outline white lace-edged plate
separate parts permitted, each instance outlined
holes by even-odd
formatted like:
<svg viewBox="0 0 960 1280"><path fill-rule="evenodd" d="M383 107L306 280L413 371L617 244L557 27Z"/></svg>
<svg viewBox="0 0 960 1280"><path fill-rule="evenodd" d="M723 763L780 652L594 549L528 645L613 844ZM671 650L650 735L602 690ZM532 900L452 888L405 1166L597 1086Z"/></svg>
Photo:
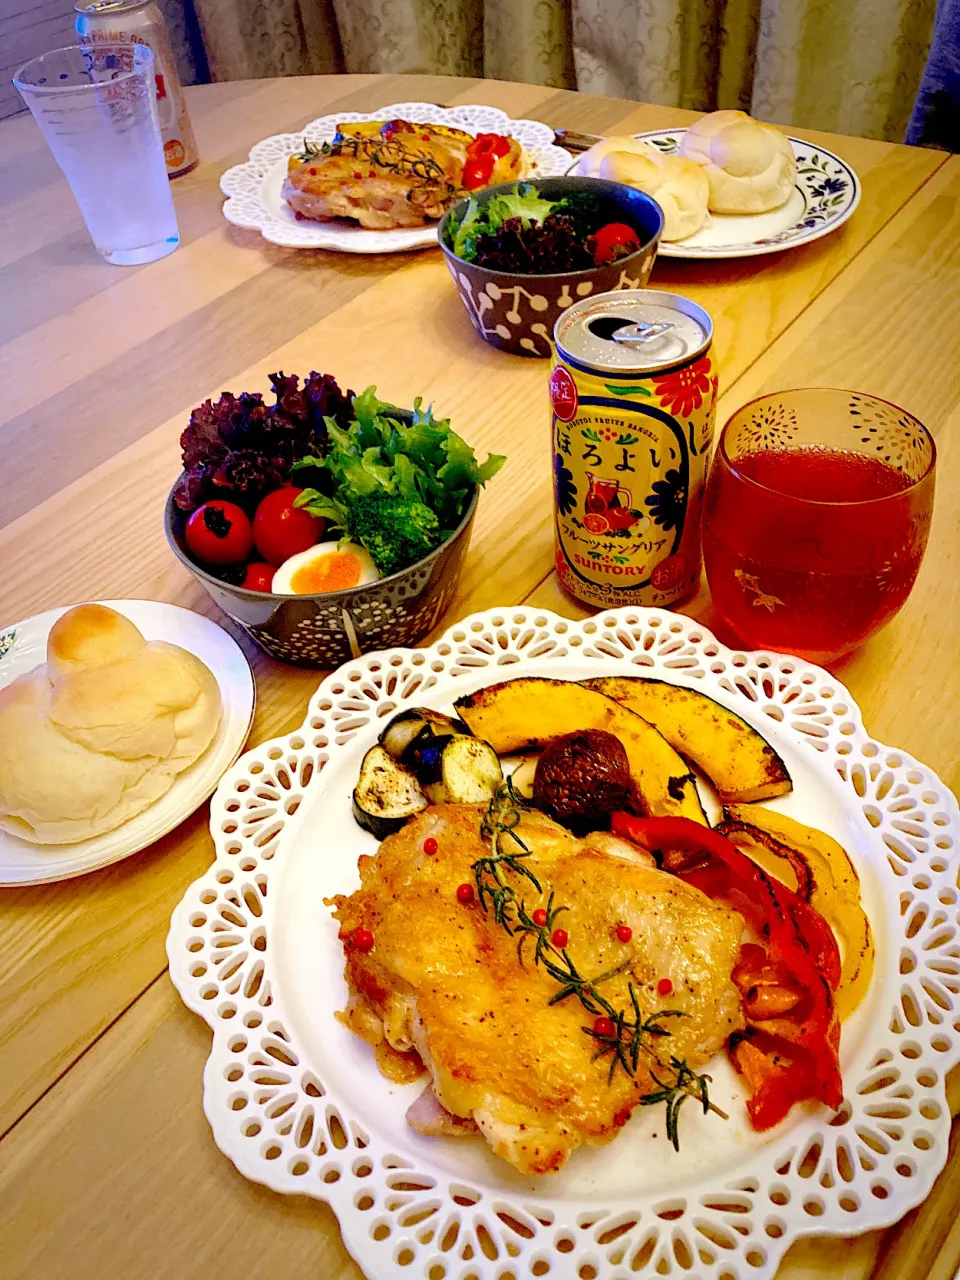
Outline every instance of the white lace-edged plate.
<svg viewBox="0 0 960 1280"><path fill-rule="evenodd" d="M204 1081L204 1107L219 1146L245 1175L278 1191L327 1200L337 1214L347 1247L368 1277L419 1280L619 1280L639 1276L710 1280L768 1280L791 1241L808 1234L850 1235L892 1223L925 1198L946 1158L950 1126L943 1078L960 1056L960 949L954 847L960 824L956 800L929 768L871 739L848 692L827 672L793 657L728 650L692 619L658 610L622 609L577 623L535 608L498 608L466 618L425 651L397 649L361 656L322 681L299 731L254 748L227 773L211 805L216 859L174 912L168 942L171 976L183 998L214 1030ZM722 1056L710 1063L714 1099L732 1114L728 1123L685 1107L678 1155L666 1143L659 1108L640 1109L611 1146L577 1151L564 1171L551 1177L523 1178L478 1140L427 1139L408 1130L403 1113L423 1085L394 1086L379 1073L371 1050L334 1019L346 1000L341 943L323 897L357 887L357 857L377 846L351 817L350 799L362 755L394 709L417 703L447 709L455 698L490 683L528 673L574 679L601 674L644 674L702 690L761 729L788 764L795 790L770 804L840 838L856 862L877 943L876 973L864 1004L843 1029L842 1058L846 1102L836 1116L808 1103L767 1135L749 1129L742 1090Z"/></svg>
<svg viewBox="0 0 960 1280"><path fill-rule="evenodd" d="M570 165L570 154L554 144L554 129L537 121L511 119L499 109L478 104L446 108L427 103L394 103L373 113L342 112L318 118L296 133L275 135L258 142L250 151L249 160L226 171L221 177L221 190L228 197L223 206L223 216L234 225L259 230L263 238L277 245L299 248L317 248L351 253L376 254L409 251L437 246L437 225L380 231L368 230L346 220L326 222L298 220L280 194L290 157L302 150L304 141L319 143L332 140L338 124L403 118L413 123L445 124L472 134L492 132L513 137L524 147L524 180L564 174Z"/></svg>

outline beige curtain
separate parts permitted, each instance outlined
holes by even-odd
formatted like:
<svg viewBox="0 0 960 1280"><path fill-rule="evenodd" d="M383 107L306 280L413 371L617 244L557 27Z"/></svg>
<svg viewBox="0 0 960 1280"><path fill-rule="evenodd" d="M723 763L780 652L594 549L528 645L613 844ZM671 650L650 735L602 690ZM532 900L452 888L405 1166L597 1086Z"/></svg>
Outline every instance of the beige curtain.
<svg viewBox="0 0 960 1280"><path fill-rule="evenodd" d="M488 77L572 88L576 87L569 0L261 0L194 0L213 80L339 71Z"/></svg>
<svg viewBox="0 0 960 1280"><path fill-rule="evenodd" d="M573 0L573 39L579 89L700 110L738 106L765 120L862 136L902 140L930 44L936 0Z"/></svg>
<svg viewBox="0 0 960 1280"><path fill-rule="evenodd" d="M936 0L194 0L214 79L337 71L442 74L515 80L697 109L740 105L763 120L894 140L903 136L930 43Z"/></svg>

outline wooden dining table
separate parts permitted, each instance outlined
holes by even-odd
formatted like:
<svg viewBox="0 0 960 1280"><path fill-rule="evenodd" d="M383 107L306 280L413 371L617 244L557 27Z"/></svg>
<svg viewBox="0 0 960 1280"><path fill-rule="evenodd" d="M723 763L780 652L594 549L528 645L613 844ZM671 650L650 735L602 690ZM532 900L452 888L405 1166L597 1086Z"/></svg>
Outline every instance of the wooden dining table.
<svg viewBox="0 0 960 1280"><path fill-rule="evenodd" d="M449 78L354 75L214 84L186 91L202 161L172 184L183 242L170 258L139 268L114 268L98 258L60 172L29 114L0 127L0 627L52 607L93 599L145 598L178 604L234 628L166 546L161 520L165 495L179 468L179 437L192 407L223 390L267 390L267 374L318 369L404 405L423 395L481 450L507 453L508 464L483 496L464 573L445 625L474 610L526 602L577 618L587 612L561 592L553 573L547 361L503 355L475 335L438 250L372 257L278 248L223 221L218 178L259 140L333 111L368 111L397 102L486 103L554 126L601 134L678 125L694 117L680 110L521 84ZM361 1280L327 1205L305 1197L282 1197L244 1179L215 1146L200 1104L209 1029L182 1005L167 976L164 941L172 908L214 857L205 806L155 845L111 867L56 885L0 889L0 1276L5 1280L205 1280L276 1276ZM936 510L928 550L915 590L895 622L834 669L860 706L869 732L927 762L956 791L960 773L960 539L960 159L936 151L797 130L845 158L863 179L862 203L846 226L815 243L773 256L734 261L657 260L650 285L691 296L713 315L721 392L718 423L759 393L804 385L833 385L867 391L906 406L930 427L939 452ZM808 1238L794 1244L780 1266L782 1280L951 1280L960 1261L960 1157L953 1143L950 1160L928 1201L895 1227L850 1239ZM278 664L238 634L256 676L258 700L251 745L297 727L321 673ZM706 588L682 611L714 624Z"/></svg>

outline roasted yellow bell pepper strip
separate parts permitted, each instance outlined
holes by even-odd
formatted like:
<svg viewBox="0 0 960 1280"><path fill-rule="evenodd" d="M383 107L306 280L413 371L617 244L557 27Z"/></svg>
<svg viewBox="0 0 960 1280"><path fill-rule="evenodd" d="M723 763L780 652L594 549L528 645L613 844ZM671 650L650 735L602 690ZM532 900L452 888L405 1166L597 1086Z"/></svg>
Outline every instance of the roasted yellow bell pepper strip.
<svg viewBox="0 0 960 1280"><path fill-rule="evenodd" d="M842 961L841 978L834 998L838 1016L845 1022L863 1000L873 975L874 949L870 922L861 904L859 878L844 848L827 834L760 805L740 804L724 807L724 820L716 829L730 839L760 867L797 892L827 920L841 944Z"/></svg>

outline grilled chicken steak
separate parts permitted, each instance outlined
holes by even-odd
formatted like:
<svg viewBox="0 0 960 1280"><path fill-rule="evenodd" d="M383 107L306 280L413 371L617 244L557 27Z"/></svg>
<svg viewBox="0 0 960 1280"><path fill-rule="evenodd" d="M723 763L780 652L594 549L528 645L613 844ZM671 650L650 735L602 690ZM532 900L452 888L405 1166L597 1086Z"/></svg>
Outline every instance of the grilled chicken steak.
<svg viewBox="0 0 960 1280"><path fill-rule="evenodd" d="M400 120L339 125L334 141L318 147L308 145L302 154L290 158L281 196L300 217L316 220L347 218L357 220L362 228L379 230L419 226L442 217L446 210L464 194L462 176L471 136L460 130L438 125L416 125ZM519 176L522 156L518 142L510 140L510 154L497 160L492 181L498 182Z"/></svg>
<svg viewBox="0 0 960 1280"><path fill-rule="evenodd" d="M657 1088L648 1071L658 1065L644 1050L635 1079L618 1067L609 1079L610 1058L594 1061L597 1044L582 1028L592 1020L574 996L550 1006L559 984L534 962L529 942L519 963L516 942L476 901L459 902L456 887L474 882L473 863L491 852L480 832L481 810L470 805L440 805L429 809L383 841L377 854L360 858L361 888L333 900L345 945L350 1004L343 1018L355 1032L378 1047L378 1059L418 1056L431 1078L429 1093L413 1105L407 1119L422 1132L440 1134L479 1130L494 1151L525 1174L557 1171L579 1145L609 1143L644 1096ZM518 831L532 852L524 862L542 884L542 894L510 871L530 913L555 893L555 904L570 907L559 918L569 936L567 951L580 973L591 977L625 966L601 985L612 1006L630 1010L627 983L632 981L645 1017L670 1008L688 1016L664 1019L670 1035L649 1040L664 1063L674 1057L698 1068L722 1048L729 1034L743 1026L740 998L730 976L738 958L743 922L739 915L657 868L635 848L602 833L579 840L539 812L525 812ZM627 944L617 939L617 925L628 925L633 935ZM363 949L350 942L357 929L366 931ZM423 851L428 836L438 843L435 855ZM670 995L657 993L665 978L673 984Z"/></svg>

